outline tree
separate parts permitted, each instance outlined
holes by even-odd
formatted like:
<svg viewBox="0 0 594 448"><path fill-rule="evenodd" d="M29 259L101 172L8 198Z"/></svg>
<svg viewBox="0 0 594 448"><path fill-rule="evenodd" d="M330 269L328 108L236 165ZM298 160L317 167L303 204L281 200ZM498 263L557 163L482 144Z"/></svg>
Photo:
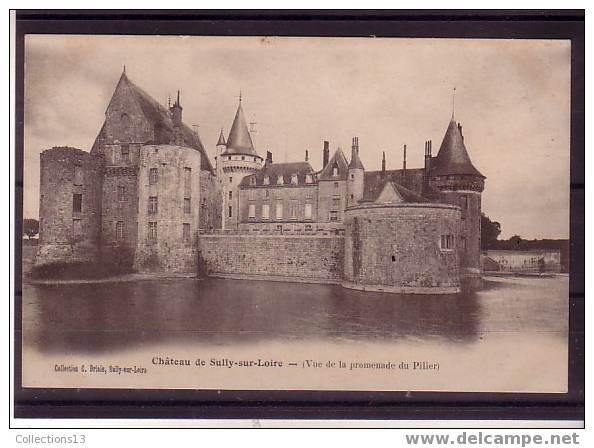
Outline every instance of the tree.
<svg viewBox="0 0 594 448"><path fill-rule="evenodd" d="M491 221L489 217L482 213L481 218L481 241L483 249L490 249L494 247L501 232L501 227L500 223L495 221Z"/></svg>
<svg viewBox="0 0 594 448"><path fill-rule="evenodd" d="M32 239L31 238L39 233L39 224L38 220L29 218L23 220L23 235L27 235L28 239Z"/></svg>

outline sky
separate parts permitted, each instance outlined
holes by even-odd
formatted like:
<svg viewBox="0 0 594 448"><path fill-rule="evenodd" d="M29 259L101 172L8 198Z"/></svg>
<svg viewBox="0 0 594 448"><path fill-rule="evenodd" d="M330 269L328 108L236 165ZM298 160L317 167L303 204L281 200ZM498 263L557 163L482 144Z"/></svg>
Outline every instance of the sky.
<svg viewBox="0 0 594 448"><path fill-rule="evenodd" d="M362 162L367 170L381 169L381 153L385 150L388 170L402 167L402 147L407 144L407 168L423 167L424 142L432 139L435 156L449 123L454 103L456 119L462 124L466 146L474 165L486 176L482 211L502 225L501 239L517 234L525 238L569 238L570 96L570 42L560 40L334 38L27 35L25 49L25 132L24 217L38 218L39 188L39 154L52 146L72 146L88 151L103 123L105 111L125 64L127 77L163 104L180 89L184 123L196 126L212 162L221 127L228 134L241 92L244 111L249 121L255 123L254 143L262 157L270 149L276 162L303 160L307 148L314 169L321 169L323 140L330 141L331 153L339 146L350 159L351 138L358 136Z"/></svg>

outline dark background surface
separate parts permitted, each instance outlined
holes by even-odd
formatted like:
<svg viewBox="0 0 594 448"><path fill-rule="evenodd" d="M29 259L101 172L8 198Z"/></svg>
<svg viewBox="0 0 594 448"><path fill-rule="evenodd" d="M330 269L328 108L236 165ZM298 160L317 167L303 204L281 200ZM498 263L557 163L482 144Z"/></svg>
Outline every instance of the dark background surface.
<svg viewBox="0 0 594 448"><path fill-rule="evenodd" d="M16 179L10 179L10 186L15 189L15 332L12 336L15 356L14 414L16 418L278 418L446 419L511 419L584 420L584 137L584 87L584 15L583 11L355 11L192 11L174 12L138 11L41 11L16 11L16 130ZM24 35L31 34L130 34L258 36L263 35L294 36L343 36L568 39L572 40L571 95L571 187L570 270L569 392L565 394L346 392L306 391L260 391L76 389L30 389L21 387L21 297L23 142L23 99Z"/></svg>

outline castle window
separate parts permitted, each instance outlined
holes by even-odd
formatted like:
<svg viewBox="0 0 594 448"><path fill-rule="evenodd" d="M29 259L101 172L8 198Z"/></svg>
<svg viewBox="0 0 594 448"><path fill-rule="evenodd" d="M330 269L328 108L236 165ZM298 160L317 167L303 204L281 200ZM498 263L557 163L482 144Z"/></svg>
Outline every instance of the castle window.
<svg viewBox="0 0 594 448"><path fill-rule="evenodd" d="M313 181L313 179L311 174L307 174L305 178L305 182L308 184L312 183Z"/></svg>
<svg viewBox="0 0 594 448"><path fill-rule="evenodd" d="M116 240L118 241L122 241L124 238L124 225L125 225L123 221L120 221L116 222L116 229L115 227L116 233Z"/></svg>
<svg viewBox="0 0 594 448"><path fill-rule="evenodd" d="M453 235L441 235L440 240L440 249L443 250L452 250L454 246L454 239Z"/></svg>
<svg viewBox="0 0 594 448"><path fill-rule="evenodd" d="M121 152L122 160L124 163L128 163L130 162L129 149L129 145L127 144L122 144L121 147Z"/></svg>
<svg viewBox="0 0 594 448"><path fill-rule="evenodd" d="M293 174L291 177L291 184L296 185L298 184L298 178L297 174Z"/></svg>
<svg viewBox="0 0 594 448"><path fill-rule="evenodd" d="M337 165L333 167L332 175L334 176L338 176L339 172Z"/></svg>
<svg viewBox="0 0 594 448"><path fill-rule="evenodd" d="M118 201L121 202L125 201L126 200L125 187L123 186L118 186L117 189L117 193Z"/></svg>
<svg viewBox="0 0 594 448"><path fill-rule="evenodd" d="M232 200L233 194L232 196L233 191L229 191L228 197L229 195L229 200Z"/></svg>
<svg viewBox="0 0 594 448"><path fill-rule="evenodd" d="M81 166L75 166L74 173L74 185L75 185L79 186L83 184L83 171Z"/></svg>
<svg viewBox="0 0 594 448"><path fill-rule="evenodd" d="M298 209L298 201L296 200L291 200L290 203L290 215L292 220L296 220L297 219Z"/></svg>
<svg viewBox="0 0 594 448"><path fill-rule="evenodd" d="M189 242L190 240L190 224L188 223L183 223L182 226L182 234L184 242Z"/></svg>
<svg viewBox="0 0 594 448"><path fill-rule="evenodd" d="M149 222L148 225L148 239L151 241L156 241L157 239L157 222Z"/></svg>
<svg viewBox="0 0 594 448"><path fill-rule="evenodd" d="M283 175L279 175L277 178L277 185L282 185L284 183L284 179Z"/></svg>
<svg viewBox="0 0 594 448"><path fill-rule="evenodd" d="M355 178L355 176L353 172L351 175L351 180L354 180Z"/></svg>
<svg viewBox="0 0 594 448"><path fill-rule="evenodd" d="M332 222L337 222L338 220L338 211L334 210L331 210L329 216L329 220Z"/></svg>
<svg viewBox="0 0 594 448"><path fill-rule="evenodd" d="M81 219L73 219L73 236L76 238L78 238L82 236L82 223Z"/></svg>
<svg viewBox="0 0 594 448"><path fill-rule="evenodd" d="M184 198L184 213L187 214L191 213L191 199L189 198Z"/></svg>
<svg viewBox="0 0 594 448"><path fill-rule="evenodd" d="M80 213L82 210L82 194L77 193L73 193L73 212L76 213Z"/></svg>
<svg viewBox="0 0 594 448"><path fill-rule="evenodd" d="M184 191L185 195L189 197L191 194L191 174L192 170L188 167L184 167Z"/></svg>
<svg viewBox="0 0 594 448"><path fill-rule="evenodd" d="M262 219L266 220L270 219L270 205L268 204L263 204L262 207Z"/></svg>
<svg viewBox="0 0 594 448"><path fill-rule="evenodd" d="M229 177L229 183L232 183L233 181L233 177Z"/></svg>
<svg viewBox="0 0 594 448"><path fill-rule="evenodd" d="M466 239L463 235L461 238L461 245L464 252L465 254L467 250L467 244Z"/></svg>
<svg viewBox="0 0 594 448"><path fill-rule="evenodd" d="M249 210L248 217L250 218L254 218L256 217L255 204L250 204L249 206Z"/></svg>
<svg viewBox="0 0 594 448"><path fill-rule="evenodd" d="M312 231L312 225L310 224L306 224L305 227L305 231Z"/></svg>
<svg viewBox="0 0 594 448"><path fill-rule="evenodd" d="M269 190L265 190L264 194L265 198L269 198Z"/></svg>
<svg viewBox="0 0 594 448"><path fill-rule="evenodd" d="M228 209L228 217L231 218L232 218L233 215L232 210L232 206L229 206Z"/></svg>
<svg viewBox="0 0 594 448"><path fill-rule="evenodd" d="M268 185L270 184L270 180L269 176L265 176L263 182L264 180L264 185Z"/></svg>
<svg viewBox="0 0 594 448"><path fill-rule="evenodd" d="M305 206L304 213L305 219L312 219L312 204L310 203L306 203Z"/></svg>
<svg viewBox="0 0 594 448"><path fill-rule="evenodd" d="M149 196L148 207L148 213L151 214L156 214L158 211L158 198L155 196L151 196L150 198Z"/></svg>
<svg viewBox="0 0 594 448"><path fill-rule="evenodd" d="M232 158L231 156L228 156L228 159L229 161L233 159Z"/></svg>
<svg viewBox="0 0 594 448"><path fill-rule="evenodd" d="M334 182L334 188L337 189L339 188L339 184L338 182Z"/></svg>
<svg viewBox="0 0 594 448"><path fill-rule="evenodd" d="M158 169L156 168L150 168L149 171L149 185L156 185L158 181Z"/></svg>
<svg viewBox="0 0 594 448"><path fill-rule="evenodd" d="M350 197L351 200L354 200L354 194L351 194Z"/></svg>
<svg viewBox="0 0 594 448"><path fill-rule="evenodd" d="M254 176L252 177L251 177L250 181L251 185L256 185L256 177Z"/></svg>
<svg viewBox="0 0 594 448"><path fill-rule="evenodd" d="M276 219L278 220L282 220L283 218L283 206L282 202L278 202L276 205Z"/></svg>
<svg viewBox="0 0 594 448"><path fill-rule="evenodd" d="M241 156L241 160L244 161L245 160L245 156Z"/></svg>
<svg viewBox="0 0 594 448"><path fill-rule="evenodd" d="M332 206L335 207L339 207L340 205L340 196L335 195L332 199Z"/></svg>

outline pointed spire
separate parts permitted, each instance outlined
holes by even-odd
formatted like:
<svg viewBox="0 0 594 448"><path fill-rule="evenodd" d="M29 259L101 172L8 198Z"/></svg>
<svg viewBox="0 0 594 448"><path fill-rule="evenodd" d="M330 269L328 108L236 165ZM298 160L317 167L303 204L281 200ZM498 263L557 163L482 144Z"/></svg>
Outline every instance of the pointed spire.
<svg viewBox="0 0 594 448"><path fill-rule="evenodd" d="M451 120L454 121L455 119L455 101L456 87L454 87L452 93L452 113Z"/></svg>
<svg viewBox="0 0 594 448"><path fill-rule="evenodd" d="M224 154L236 154L257 155L256 151L254 147L244 114L241 101L241 91L240 94L240 101L237 110L227 141L227 148Z"/></svg>
<svg viewBox="0 0 594 448"><path fill-rule="evenodd" d="M223 128L221 128L221 129L218 141L216 146L226 146L225 137L224 138Z"/></svg>
<svg viewBox="0 0 594 448"><path fill-rule="evenodd" d="M467 151L461 132L461 127L452 116L434 163L432 161L432 175L471 175L484 177L473 165Z"/></svg>
<svg viewBox="0 0 594 448"><path fill-rule="evenodd" d="M352 149L351 160L349 165L349 169L359 169L364 170L364 167L359 157L358 137L353 137L352 142Z"/></svg>

